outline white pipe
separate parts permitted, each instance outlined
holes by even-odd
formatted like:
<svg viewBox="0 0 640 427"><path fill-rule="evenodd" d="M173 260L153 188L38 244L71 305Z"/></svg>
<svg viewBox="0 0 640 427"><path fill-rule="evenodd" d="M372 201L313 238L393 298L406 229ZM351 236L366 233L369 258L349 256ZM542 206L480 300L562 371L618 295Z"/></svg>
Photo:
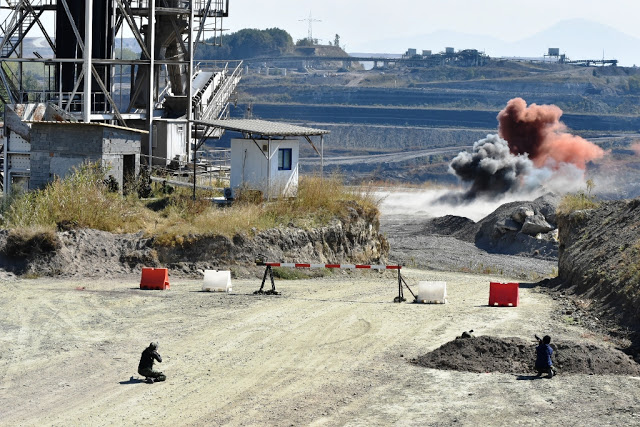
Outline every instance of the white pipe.
<svg viewBox="0 0 640 427"><path fill-rule="evenodd" d="M149 125L148 144L149 155L148 160L149 173L151 173L152 167L152 147L154 135L153 130L154 91L155 46L155 0L149 0L149 4L148 27L150 44L149 83L149 88L147 112L147 117Z"/></svg>
<svg viewBox="0 0 640 427"><path fill-rule="evenodd" d="M191 152L192 140L197 144L197 133L194 139L191 133L193 116L192 93L193 65L193 51L194 47L193 38L193 29L194 15L193 2L189 2L190 13L189 20L188 52L189 58L187 78L188 78L187 85L187 129L186 133L187 139L187 150L188 156ZM194 145L193 156L194 165L196 161L196 151ZM195 182L195 172L194 174L194 184Z"/></svg>
<svg viewBox="0 0 640 427"><path fill-rule="evenodd" d="M323 178L324 164L323 148L324 142L324 135L321 135L321 174L321 179Z"/></svg>
<svg viewBox="0 0 640 427"><path fill-rule="evenodd" d="M85 0L85 26L84 49L84 100L83 119L86 123L90 122L91 108L91 102L92 62L92 22L93 0Z"/></svg>

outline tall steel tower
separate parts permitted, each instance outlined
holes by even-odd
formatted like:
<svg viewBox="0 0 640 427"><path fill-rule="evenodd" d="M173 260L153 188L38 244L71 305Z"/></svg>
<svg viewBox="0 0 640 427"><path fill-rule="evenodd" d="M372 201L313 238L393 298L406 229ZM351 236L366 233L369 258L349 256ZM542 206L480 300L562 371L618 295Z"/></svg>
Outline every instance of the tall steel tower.
<svg viewBox="0 0 640 427"><path fill-rule="evenodd" d="M177 159L188 163L198 142L192 128L192 121L225 118L229 99L240 79L241 62L213 62L195 64L193 58L199 44L205 41L220 45L223 18L228 16L230 0L3 0L0 7L9 13L0 26L0 98L8 109L20 105L45 104L59 121L97 122L150 131L143 142L142 154L148 164L166 164ZM166 135L175 134L179 127L183 141L177 144L174 139L167 148ZM139 59L123 58L124 47L139 53ZM34 47L26 43L34 37L44 41L44 46ZM126 47L124 41L134 38L135 43ZM21 107L22 117L29 108Z"/></svg>

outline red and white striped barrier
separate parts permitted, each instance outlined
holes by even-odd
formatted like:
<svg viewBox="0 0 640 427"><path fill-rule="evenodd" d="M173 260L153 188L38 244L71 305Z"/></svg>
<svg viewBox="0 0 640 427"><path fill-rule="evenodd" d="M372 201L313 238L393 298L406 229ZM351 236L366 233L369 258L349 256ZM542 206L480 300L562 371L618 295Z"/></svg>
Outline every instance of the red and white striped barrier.
<svg viewBox="0 0 640 427"><path fill-rule="evenodd" d="M305 268L317 268L340 269L360 269L383 270L399 270L403 267L399 265L369 265L347 264L321 264L299 263L282 263L266 262L262 265L273 267Z"/></svg>
<svg viewBox="0 0 640 427"><path fill-rule="evenodd" d="M396 270L398 273L398 296L394 298L394 302L401 302L406 301L403 295L403 283L416 299L416 295L411 290L402 277L401 273L402 265L373 265L351 264L323 264L301 263L281 263L256 261L257 265L266 266L260 289L253 294L260 294L277 295L280 293L276 291L272 268L274 267L297 268L316 268L339 269L356 269L379 270ZM264 287L268 275L272 286L271 290L264 291Z"/></svg>

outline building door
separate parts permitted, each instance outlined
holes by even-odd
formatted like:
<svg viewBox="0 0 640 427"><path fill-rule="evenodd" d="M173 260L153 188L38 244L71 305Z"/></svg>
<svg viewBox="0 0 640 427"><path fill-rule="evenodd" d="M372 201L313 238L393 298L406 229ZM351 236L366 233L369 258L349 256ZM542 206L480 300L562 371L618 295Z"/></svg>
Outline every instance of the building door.
<svg viewBox="0 0 640 427"><path fill-rule="evenodd" d="M131 155L123 155L123 189L130 189L134 187L136 178L136 164L135 160L136 158L135 153Z"/></svg>

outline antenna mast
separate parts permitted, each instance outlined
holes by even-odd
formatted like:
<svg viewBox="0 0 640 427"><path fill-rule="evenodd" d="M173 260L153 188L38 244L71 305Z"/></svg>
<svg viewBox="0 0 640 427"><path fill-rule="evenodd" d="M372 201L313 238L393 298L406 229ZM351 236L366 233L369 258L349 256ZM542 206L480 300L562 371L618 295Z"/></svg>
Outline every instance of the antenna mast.
<svg viewBox="0 0 640 427"><path fill-rule="evenodd" d="M313 42L312 29L312 23L315 22L323 22L320 20L314 19L313 20L311 11L310 10L309 17L304 19L300 19L299 21L307 21L308 23L308 39L312 44Z"/></svg>

